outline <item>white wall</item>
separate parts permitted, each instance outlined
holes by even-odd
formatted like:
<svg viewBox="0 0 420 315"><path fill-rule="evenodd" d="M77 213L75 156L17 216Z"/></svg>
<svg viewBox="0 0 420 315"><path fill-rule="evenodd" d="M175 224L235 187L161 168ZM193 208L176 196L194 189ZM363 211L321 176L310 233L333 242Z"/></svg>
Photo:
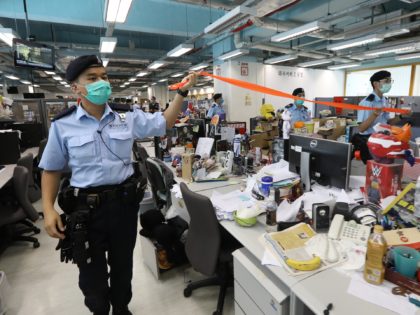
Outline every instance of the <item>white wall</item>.
<svg viewBox="0 0 420 315"><path fill-rule="evenodd" d="M394 80L394 83L391 90L387 95L409 95L409 91L411 74L411 65L406 66L378 69L368 70L349 72L347 73L346 88L346 96L366 96L371 93L372 89L370 82L370 77L376 72L381 70L385 70L391 72L391 75Z"/></svg>
<svg viewBox="0 0 420 315"><path fill-rule="evenodd" d="M420 65L418 65L416 66L415 75L413 89L413 96L420 96Z"/></svg>
<svg viewBox="0 0 420 315"><path fill-rule="evenodd" d="M218 67L220 67L220 75L253 83L286 92L291 94L295 88L300 87L305 88L307 99L313 99L316 97L323 97L343 95L344 91L344 71L319 70L299 68L266 65L253 61L245 61L248 65L248 76L241 76L241 62L233 60L214 67L214 74L218 72ZM215 81L215 93L223 93L227 110L227 114L228 120L235 121L244 121L249 123L249 118L259 115L260 108L263 98L265 98L265 103L270 103L277 109L282 108L291 102L292 100L247 90L216 80ZM304 104L312 110L312 103Z"/></svg>

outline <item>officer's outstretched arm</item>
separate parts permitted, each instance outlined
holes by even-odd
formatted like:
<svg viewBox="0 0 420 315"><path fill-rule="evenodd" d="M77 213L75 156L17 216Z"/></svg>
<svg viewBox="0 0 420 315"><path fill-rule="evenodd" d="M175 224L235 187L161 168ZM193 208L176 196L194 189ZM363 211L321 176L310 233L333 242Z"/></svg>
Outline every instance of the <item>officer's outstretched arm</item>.
<svg viewBox="0 0 420 315"><path fill-rule="evenodd" d="M359 132L363 132L370 128L371 126L379 115L380 115L382 111L379 107L377 110L372 111L368 118L359 125Z"/></svg>
<svg viewBox="0 0 420 315"><path fill-rule="evenodd" d="M61 176L61 172L57 171L50 171L44 170L42 174L42 198L44 217L44 225L47 232L51 237L57 238L64 239L64 229L62 221L57 211L55 210L54 205L58 192Z"/></svg>
<svg viewBox="0 0 420 315"><path fill-rule="evenodd" d="M166 120L166 124L167 128L172 128L177 118L179 113L181 112L182 106L184 99L181 95L177 94L174 99L170 105L165 111L163 114ZM195 85L197 80L197 74L195 73L191 73L181 81L183 82L188 81L180 90L184 91L187 90Z"/></svg>

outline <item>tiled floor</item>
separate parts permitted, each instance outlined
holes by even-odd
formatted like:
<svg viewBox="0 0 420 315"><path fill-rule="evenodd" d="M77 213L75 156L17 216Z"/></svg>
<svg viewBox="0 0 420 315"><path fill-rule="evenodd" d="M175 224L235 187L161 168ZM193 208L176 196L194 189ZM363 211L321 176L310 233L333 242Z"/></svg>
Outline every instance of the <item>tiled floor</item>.
<svg viewBox="0 0 420 315"><path fill-rule="evenodd" d="M15 244L7 249L0 257L0 269L6 272L11 288L11 295L9 299L10 310L6 315L48 315L52 314L69 315L85 315L90 314L83 304L83 297L77 285L78 274L76 266L59 262L59 256L55 249L56 241L47 236L46 232L42 231L38 237L41 244L41 248L35 249L26 243ZM185 281L202 277L194 272L189 267L175 269L163 274L161 280L156 280L142 262L141 252L138 241L135 250L135 263L133 283L133 298L130 304L130 308L134 314L158 315L163 314L180 314L209 315L216 309L218 291L217 287L202 288L194 292L192 296L186 299L183 295L183 290L185 286ZM230 289L226 298L224 315L234 314L233 307L233 290ZM40 220L37 224L41 228L44 222ZM35 205L40 210L40 203Z"/></svg>

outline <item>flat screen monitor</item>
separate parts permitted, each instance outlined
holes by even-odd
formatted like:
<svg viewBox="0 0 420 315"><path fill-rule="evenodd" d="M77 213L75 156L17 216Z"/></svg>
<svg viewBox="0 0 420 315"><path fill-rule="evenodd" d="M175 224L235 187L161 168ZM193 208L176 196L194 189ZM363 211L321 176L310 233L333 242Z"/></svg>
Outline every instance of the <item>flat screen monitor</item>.
<svg viewBox="0 0 420 315"><path fill-rule="evenodd" d="M206 124L204 119L189 119L188 122L191 126L192 125L194 135L198 137L205 137L206 135Z"/></svg>
<svg viewBox="0 0 420 315"><path fill-rule="evenodd" d="M45 94L43 93L23 93L23 97L24 99L41 98L45 98ZM59 98L61 97L56 97Z"/></svg>
<svg viewBox="0 0 420 315"><path fill-rule="evenodd" d="M319 139L292 134L290 137L289 162L289 170L296 173L300 174L302 182L306 191L310 191L311 182L315 181L321 185L335 187L349 190L349 179L351 168L351 161L352 145L349 143L344 143L331 140Z"/></svg>
<svg viewBox="0 0 420 315"><path fill-rule="evenodd" d="M7 89L7 93L10 94L19 94L18 88L15 86L9 86Z"/></svg>
<svg viewBox="0 0 420 315"><path fill-rule="evenodd" d="M55 70L54 61L54 48L43 44L37 43L16 38L13 39L14 59L14 63L16 67L26 67L44 70Z"/></svg>

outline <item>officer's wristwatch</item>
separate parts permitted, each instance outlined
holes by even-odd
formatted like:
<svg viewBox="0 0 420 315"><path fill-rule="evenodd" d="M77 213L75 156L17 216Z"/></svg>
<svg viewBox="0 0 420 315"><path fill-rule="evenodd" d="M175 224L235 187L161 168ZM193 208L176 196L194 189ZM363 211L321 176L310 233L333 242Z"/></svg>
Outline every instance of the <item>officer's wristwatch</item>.
<svg viewBox="0 0 420 315"><path fill-rule="evenodd" d="M179 89L177 90L177 94L182 95L180 96L186 97L188 95L189 91L187 90L183 91Z"/></svg>

